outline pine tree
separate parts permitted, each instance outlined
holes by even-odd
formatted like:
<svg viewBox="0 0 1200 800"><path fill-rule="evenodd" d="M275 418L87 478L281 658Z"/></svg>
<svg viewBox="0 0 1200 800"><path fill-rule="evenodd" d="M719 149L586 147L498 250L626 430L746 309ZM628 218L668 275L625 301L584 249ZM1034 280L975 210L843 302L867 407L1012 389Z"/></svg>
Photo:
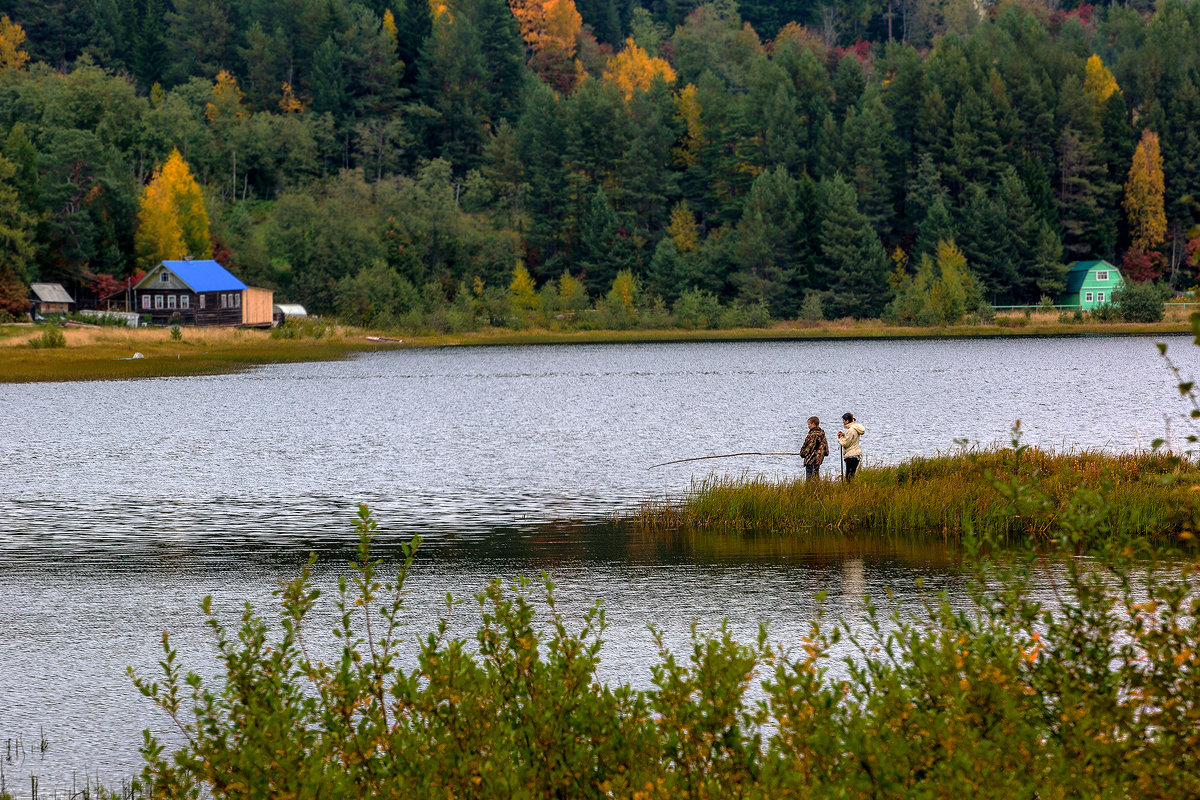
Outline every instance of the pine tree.
<svg viewBox="0 0 1200 800"><path fill-rule="evenodd" d="M580 230L579 264L584 269L584 282L591 294L600 294L610 286L618 272L624 265L620 256L623 249L618 232L619 222L609 203L603 188L598 187L592 196Z"/></svg>
<svg viewBox="0 0 1200 800"><path fill-rule="evenodd" d="M852 316L858 318L875 317L881 313L888 299L887 277L889 270L887 255L880 240L858 209L854 189L840 175L821 182L823 217L820 227L820 244L824 262L818 277L824 280L822 288L832 293L825 308L831 317Z"/></svg>
<svg viewBox="0 0 1200 800"><path fill-rule="evenodd" d="M732 244L733 253L740 268L730 279L739 292L739 298L752 304L766 303L775 316L793 315L798 310L801 295L794 283L793 274L797 264L796 251L797 227L805 223L797 214L797 183L782 166L758 176L745 198L742 216L736 227Z"/></svg>

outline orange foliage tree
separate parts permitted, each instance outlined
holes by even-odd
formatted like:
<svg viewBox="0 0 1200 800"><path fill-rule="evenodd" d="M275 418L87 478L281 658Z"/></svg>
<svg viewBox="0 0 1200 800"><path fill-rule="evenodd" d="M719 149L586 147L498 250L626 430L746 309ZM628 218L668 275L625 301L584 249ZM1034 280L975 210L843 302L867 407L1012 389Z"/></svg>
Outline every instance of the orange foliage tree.
<svg viewBox="0 0 1200 800"><path fill-rule="evenodd" d="M582 19L572 0L509 0L510 8L517 21L526 46L526 61L542 79L559 91L570 91L576 84L582 71L575 57L578 37L582 28Z"/></svg>
<svg viewBox="0 0 1200 800"><path fill-rule="evenodd" d="M636 44L632 38L628 38L624 50L610 58L604 70L603 79L617 86L628 100L635 90L647 90L656 78L660 77L667 83L673 82L676 76L675 72L665 59L650 56L647 52Z"/></svg>

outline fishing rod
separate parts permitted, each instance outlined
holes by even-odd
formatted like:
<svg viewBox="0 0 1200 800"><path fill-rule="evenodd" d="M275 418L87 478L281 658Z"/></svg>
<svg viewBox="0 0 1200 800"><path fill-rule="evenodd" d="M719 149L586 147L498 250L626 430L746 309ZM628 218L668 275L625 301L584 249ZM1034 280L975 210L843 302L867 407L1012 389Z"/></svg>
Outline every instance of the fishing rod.
<svg viewBox="0 0 1200 800"><path fill-rule="evenodd" d="M799 456L803 454L796 452L740 452L736 453L704 456L689 458L675 460L652 465L646 468L649 469L674 464L703 460L747 456Z"/></svg>

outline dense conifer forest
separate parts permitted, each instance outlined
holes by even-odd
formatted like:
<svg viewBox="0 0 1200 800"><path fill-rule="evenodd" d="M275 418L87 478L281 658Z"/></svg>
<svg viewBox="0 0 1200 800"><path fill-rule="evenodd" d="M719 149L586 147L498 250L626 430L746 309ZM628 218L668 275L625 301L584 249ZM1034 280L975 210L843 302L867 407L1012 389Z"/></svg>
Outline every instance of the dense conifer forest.
<svg viewBox="0 0 1200 800"><path fill-rule="evenodd" d="M1023 0L777 0L648 0L352 0L0 0L0 306L16 310L31 280L61 281L86 304L164 255L213 255L249 283L276 289L277 297L370 325L420 316L452 329L472 315L500 323L514 306L570 313L608 295L627 309L739 307L749 316L893 317L916 281L952 279L989 303L1036 303L1061 291L1066 262L1108 258L1130 278L1193 285L1200 242L1200 3L1171 0L1097 6Z"/></svg>

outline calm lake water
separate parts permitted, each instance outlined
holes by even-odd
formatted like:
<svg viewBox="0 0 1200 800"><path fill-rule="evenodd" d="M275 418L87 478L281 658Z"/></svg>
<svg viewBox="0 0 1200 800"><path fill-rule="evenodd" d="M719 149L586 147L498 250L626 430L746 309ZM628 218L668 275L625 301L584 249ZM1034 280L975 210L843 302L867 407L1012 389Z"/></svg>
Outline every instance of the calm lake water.
<svg viewBox="0 0 1200 800"><path fill-rule="evenodd" d="M646 686L655 654L645 624L654 622L680 647L694 618L709 630L725 618L746 637L766 620L774 640L789 645L806 629L819 591L828 591L830 612L855 620L861 600L893 588L900 602L913 603L917 577L960 598L964 587L951 554L931 548L702 535L657 539L617 529L604 520L647 499L676 495L710 473L794 475L798 460L785 457L705 461L648 470L657 461L728 452L798 450L808 415L821 415L830 433L842 411L852 410L868 430L862 444L870 464L953 448L956 441L1005 442L1014 419L1021 418L1027 442L1051 447L1129 449L1148 445L1183 408L1150 338L738 343L480 348L380 352L337 363L270 366L226 377L0 386L0 763L8 787L27 797L31 772L47 787L81 782L85 771L112 783L138 770L141 729L169 733L166 720L138 695L123 672L127 664L152 675L163 629L175 635L183 664L211 672L211 649L195 609L205 594L231 619L247 599L266 610L277 581L294 575L310 550L321 553L316 582L331 589L349 556L355 503L367 502L377 515L385 555L414 532L426 537L410 585L411 634L431 630L446 592L468 599L494 578L551 573L564 611L575 620L598 598L608 611L603 677ZM1194 375L1200 362L1188 336L1167 337L1175 360ZM471 602L456 610L452 629L466 635L479 617ZM7 761L6 740L19 737L26 753ZM35 754L42 730L50 747Z"/></svg>

